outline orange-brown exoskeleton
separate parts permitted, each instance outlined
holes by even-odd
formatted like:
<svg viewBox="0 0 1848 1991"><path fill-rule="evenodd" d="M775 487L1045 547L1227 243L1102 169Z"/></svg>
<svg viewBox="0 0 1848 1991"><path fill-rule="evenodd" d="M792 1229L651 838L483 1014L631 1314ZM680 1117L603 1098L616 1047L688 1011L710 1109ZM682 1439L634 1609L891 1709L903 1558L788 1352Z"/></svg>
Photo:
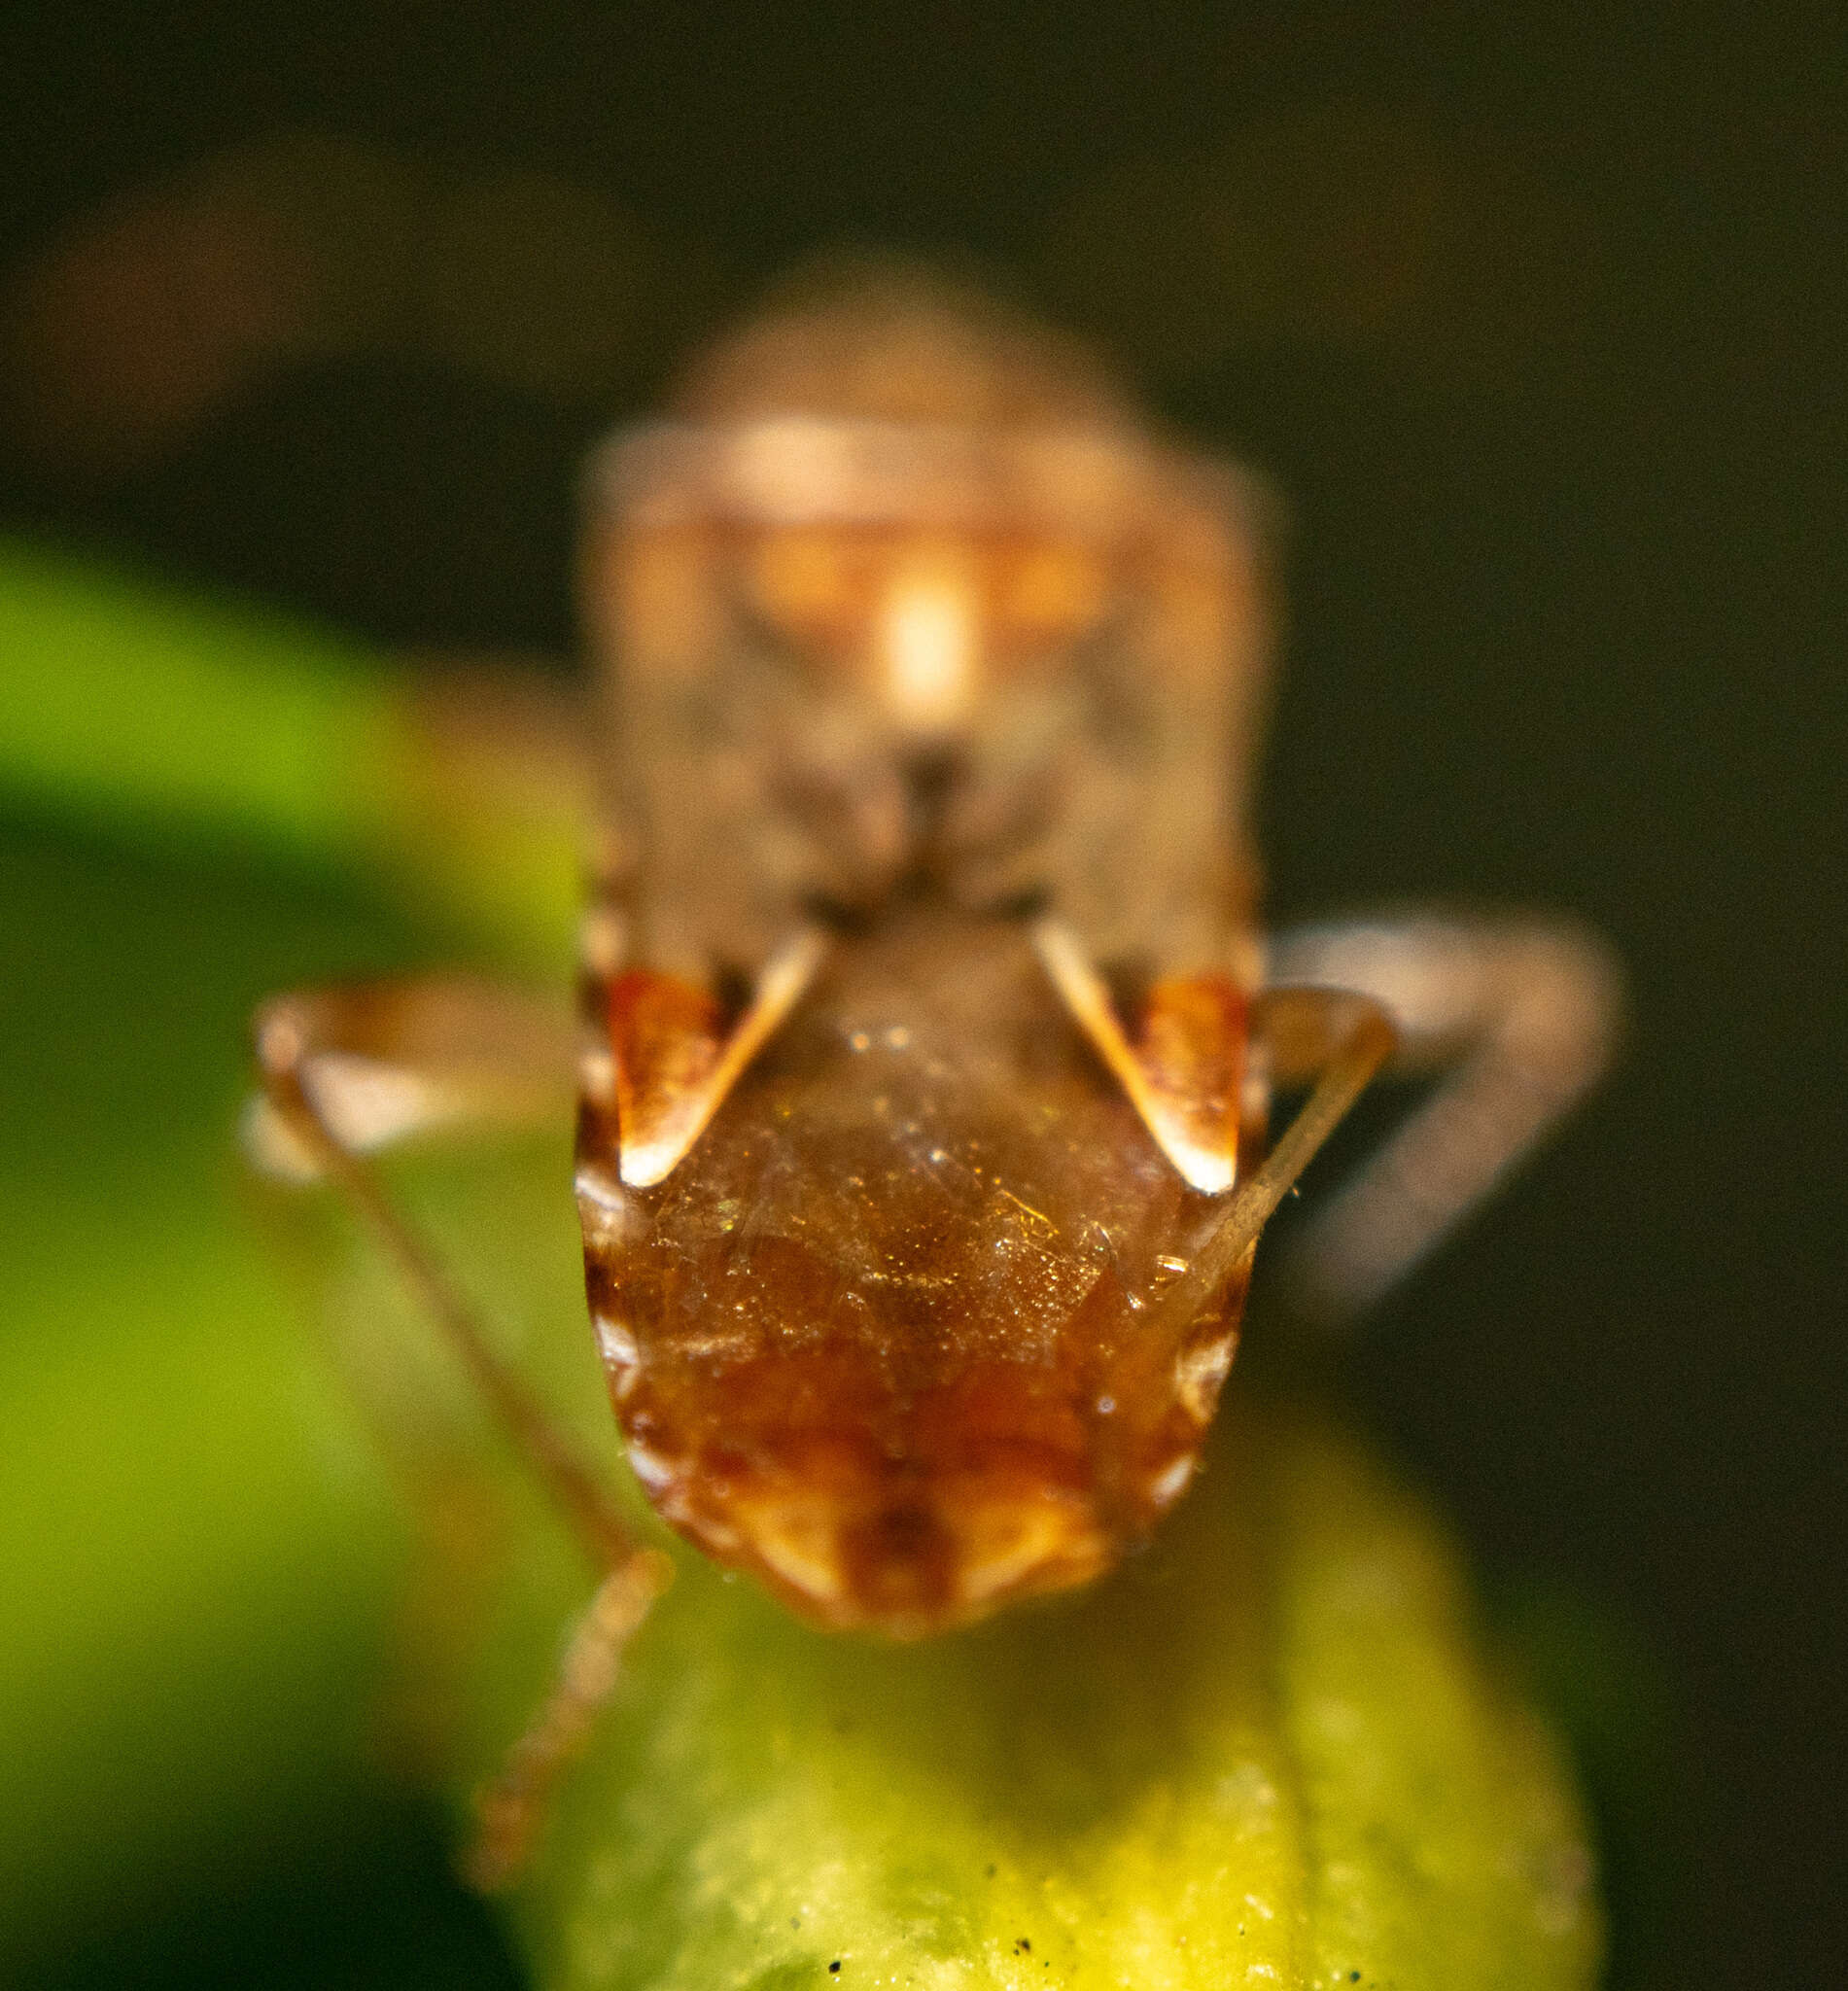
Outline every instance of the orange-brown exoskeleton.
<svg viewBox="0 0 1848 1991"><path fill-rule="evenodd" d="M591 1317L634 1474L671 1526L819 1624L914 1638L1100 1575L1148 1533L1188 1485L1231 1363L1258 1231L1327 1133L1380 1065L1455 1070L1301 1239L1292 1279L1300 1306L1339 1315L1405 1268L1597 1073L1612 1024L1614 979L1595 944L1547 922L1413 914L1264 937L1249 821L1270 628L1258 493L1238 472L1163 441L1088 354L975 297L891 274L785 302L696 361L662 421L616 437L593 463L581 578L598 692L592 737L603 801L579 992L577 1185ZM488 1800L480 1871L505 1876L662 1574L476 1329L359 1155L429 1119L536 1092L564 1048L511 999L463 983L283 998L260 1025L270 1139L341 1182L401 1262L609 1573L560 1686ZM1273 1094L1308 1093L1270 1145Z"/></svg>

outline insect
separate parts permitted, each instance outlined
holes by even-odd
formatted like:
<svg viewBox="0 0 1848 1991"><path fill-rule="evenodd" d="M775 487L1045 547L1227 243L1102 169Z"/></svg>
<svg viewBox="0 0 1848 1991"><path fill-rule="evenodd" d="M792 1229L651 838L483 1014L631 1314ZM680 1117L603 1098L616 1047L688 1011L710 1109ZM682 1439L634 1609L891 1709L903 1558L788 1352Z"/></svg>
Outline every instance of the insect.
<svg viewBox="0 0 1848 1991"><path fill-rule="evenodd" d="M1187 1486L1229 1369L1259 1230L1378 1067L1447 1073L1425 1103L1300 1237L1292 1282L1301 1307L1339 1316L1396 1278L1597 1075L1614 1024L1615 977L1597 943L1556 922L1413 913L1264 936L1249 821L1271 624L1260 491L1239 472L1163 440L1089 353L976 296L890 269L782 301L693 362L663 420L616 437L594 461L580 576L597 681L602 822L586 910L575 1045L506 993L450 982L284 996L260 1017L263 1148L341 1186L399 1262L606 1573L554 1693L484 1801L478 1875L505 1881L666 1573L502 1362L363 1156L443 1117L519 1111L575 1054L579 1093L576 1178L590 1314L633 1472L668 1524L819 1625L915 1639L1098 1576L1151 1531ZM1308 1095L1271 1145L1273 1099Z"/></svg>

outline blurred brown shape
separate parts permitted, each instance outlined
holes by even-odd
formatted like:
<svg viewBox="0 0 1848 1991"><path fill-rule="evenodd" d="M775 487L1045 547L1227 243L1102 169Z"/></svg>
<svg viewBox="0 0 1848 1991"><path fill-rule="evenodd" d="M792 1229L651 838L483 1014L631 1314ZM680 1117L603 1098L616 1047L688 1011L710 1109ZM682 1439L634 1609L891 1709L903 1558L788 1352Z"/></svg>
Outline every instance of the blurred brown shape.
<svg viewBox="0 0 1848 1991"><path fill-rule="evenodd" d="M107 479L167 450L214 410L296 366L354 353L407 353L541 399L606 402L657 349L673 344L715 288L698 258L661 253L630 214L598 193L534 171L455 169L433 158L356 139L312 133L282 136L231 151L117 198L65 226L13 280L0 308L0 359L8 381L9 424L38 462L67 476Z"/></svg>
<svg viewBox="0 0 1848 1991"><path fill-rule="evenodd" d="M50 467L82 476L108 476L157 451L297 345L314 315L320 277L308 240L257 201L205 197L199 189L169 189L123 197L67 229L17 281L9 301L3 339L13 424L33 455Z"/></svg>

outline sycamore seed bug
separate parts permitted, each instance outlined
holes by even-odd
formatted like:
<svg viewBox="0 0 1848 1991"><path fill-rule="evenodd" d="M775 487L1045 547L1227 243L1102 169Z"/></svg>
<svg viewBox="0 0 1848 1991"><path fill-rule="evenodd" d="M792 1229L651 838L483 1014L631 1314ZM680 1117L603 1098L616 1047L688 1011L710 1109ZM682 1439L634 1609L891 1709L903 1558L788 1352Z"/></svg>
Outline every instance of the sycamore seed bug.
<svg viewBox="0 0 1848 1991"><path fill-rule="evenodd" d="M616 437L593 463L581 583L600 697L593 737L605 814L582 941L576 1186L591 1316L633 1472L669 1524L819 1625L917 1638L1099 1575L1148 1533L1187 1486L1232 1359L1257 1234L1312 1153L1380 1065L1450 1069L1444 1085L1304 1235L1295 1271L1300 1305L1340 1314L1396 1277L1596 1075L1615 1015L1614 974L1594 942L1548 921L1411 915L1263 936L1249 815L1270 633L1259 491L1244 476L1161 439L1090 355L978 297L889 270L780 304L694 361L664 420ZM517 1107L568 1052L510 998L462 983L281 998L261 1019L264 1153L336 1179L398 1258L609 1575L559 1685L486 1802L478 1872L504 1879L663 1575L476 1327L360 1155L437 1118ZM1268 1147L1273 1093L1308 1088L1308 1101Z"/></svg>

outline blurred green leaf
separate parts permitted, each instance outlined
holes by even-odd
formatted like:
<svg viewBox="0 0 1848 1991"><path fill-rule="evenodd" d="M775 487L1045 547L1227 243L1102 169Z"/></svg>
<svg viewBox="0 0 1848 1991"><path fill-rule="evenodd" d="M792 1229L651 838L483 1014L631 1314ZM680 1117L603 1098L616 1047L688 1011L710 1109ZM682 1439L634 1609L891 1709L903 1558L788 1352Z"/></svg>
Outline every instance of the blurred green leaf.
<svg viewBox="0 0 1848 1991"><path fill-rule="evenodd" d="M361 645L278 613L201 600L176 588L34 545L0 541L0 802L91 834L101 829L184 858L235 851L366 883L512 963L557 972L567 961L578 874L581 798L576 782L521 764L497 783L470 740L460 748L428 725L417 682Z"/></svg>
<svg viewBox="0 0 1848 1991"><path fill-rule="evenodd" d="M8 1259L0 1329L0 1965L65 1929L140 1911L193 1874L277 1854L357 1797L365 1778L357 1743L401 1555L401 1530L378 1467L300 1328L298 1304L253 1228L232 1139L246 1064L244 1019L258 990L317 947L354 963L403 949L404 930L270 876L183 869L100 847L85 850L16 828L0 842L0 1223Z"/></svg>
<svg viewBox="0 0 1848 1991"><path fill-rule="evenodd" d="M1600 1880L1613 1910L1605 1991L1664 1991L1683 1977L1678 1933L1687 1923L1681 1892L1688 1799L1681 1764L1685 1758L1662 1653L1629 1609L1552 1581L1499 1584L1492 1597L1494 1626L1520 1664L1523 1677L1565 1737L1581 1780L1598 1850Z"/></svg>
<svg viewBox="0 0 1848 1991"><path fill-rule="evenodd" d="M167 587L37 547L0 541L0 789L69 819L191 833L199 840L289 848L324 856L359 855L375 836L386 807L389 687L376 662L362 647L275 615L210 604Z"/></svg>

